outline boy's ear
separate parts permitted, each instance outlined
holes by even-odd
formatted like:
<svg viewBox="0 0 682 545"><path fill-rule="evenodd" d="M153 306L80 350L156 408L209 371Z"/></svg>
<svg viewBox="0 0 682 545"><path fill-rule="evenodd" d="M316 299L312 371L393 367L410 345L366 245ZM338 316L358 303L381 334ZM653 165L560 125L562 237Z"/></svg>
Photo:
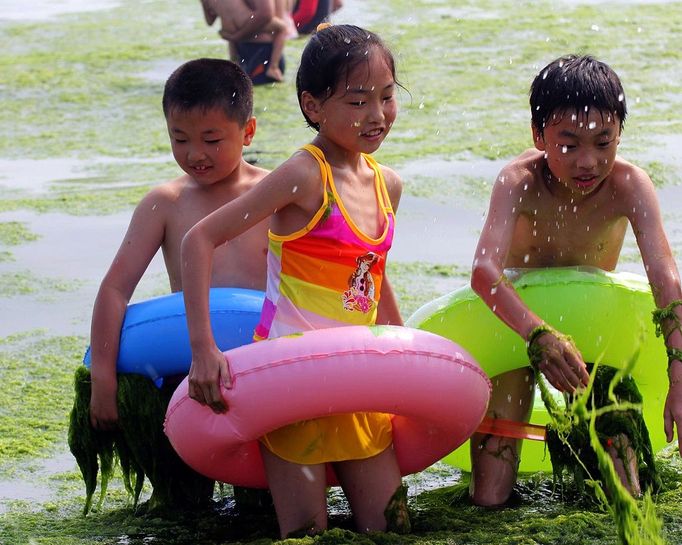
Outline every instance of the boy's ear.
<svg viewBox="0 0 682 545"><path fill-rule="evenodd" d="M312 121L316 123L319 121L320 102L307 91L303 91L300 101L302 110L308 117Z"/></svg>
<svg viewBox="0 0 682 545"><path fill-rule="evenodd" d="M541 151L545 151L545 147L546 148L544 139L540 132L533 123L531 126L534 145L537 150Z"/></svg>
<svg viewBox="0 0 682 545"><path fill-rule="evenodd" d="M248 147L252 141L256 131L256 117L252 117L247 120L244 128L244 132L243 145Z"/></svg>

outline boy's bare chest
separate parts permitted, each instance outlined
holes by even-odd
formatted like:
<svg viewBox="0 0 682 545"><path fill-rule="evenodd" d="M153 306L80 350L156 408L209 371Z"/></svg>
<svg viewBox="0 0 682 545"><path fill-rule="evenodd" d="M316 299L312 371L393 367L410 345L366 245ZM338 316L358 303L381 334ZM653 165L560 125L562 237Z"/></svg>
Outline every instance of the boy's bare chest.
<svg viewBox="0 0 682 545"><path fill-rule="evenodd" d="M525 267L590 265L610 270L616 267L628 224L627 219L612 206L596 206L584 207L569 205L563 205L528 214L521 214L515 229L510 260L515 263L508 266Z"/></svg>

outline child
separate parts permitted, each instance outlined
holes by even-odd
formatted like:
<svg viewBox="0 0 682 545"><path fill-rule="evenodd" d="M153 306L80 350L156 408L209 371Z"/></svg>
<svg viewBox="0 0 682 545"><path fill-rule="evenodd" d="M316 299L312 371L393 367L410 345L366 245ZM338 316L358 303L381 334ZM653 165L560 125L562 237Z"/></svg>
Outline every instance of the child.
<svg viewBox="0 0 682 545"><path fill-rule="evenodd" d="M91 330L92 378L91 422L96 429L112 429L117 423L116 390L116 362L118 354L119 335L126 307L141 277L158 249L162 249L171 291L181 291L180 244L184 235L196 222L253 187L266 175L267 171L249 164L242 158L242 147L250 145L256 130L256 121L252 114L252 85L242 70L231 61L212 59L197 59L184 64L171 75L166 84L162 101L174 158L185 173L176 179L154 187L136 207L124 239L100 286L94 305ZM266 224L262 223L231 242L229 253L226 247L216 250L210 285L262 289L265 285Z"/></svg>
<svg viewBox="0 0 682 545"><path fill-rule="evenodd" d="M116 369L120 332L127 305L140 279L158 249L162 249L171 289L174 293L182 289L180 244L190 227L225 203L233 200L256 185L268 172L246 162L242 156L242 147L250 145L256 130L256 121L252 114L252 85L247 75L232 61L213 59L197 59L183 64L169 78L164 88L163 105L174 158L186 174L152 189L135 209L126 235L101 284L94 306L91 330L91 391L89 417L92 427L101 433L121 427L117 397L118 383ZM230 248L216 248L210 285L265 290L267 223L261 222L230 242ZM146 445L147 450L158 448L165 452L166 439L161 430L163 418L161 413L158 423L149 423L154 431L139 440L156 444L152 436L158 431L160 446ZM172 488L171 496L185 494L180 483L177 488L147 473L154 486L154 499L165 494L158 488ZM74 422L72 417L71 436L77 441L93 432ZM163 464L160 460L151 460L154 472ZM88 401L80 401L78 392L75 407ZM157 499L177 503L173 497ZM125 407L142 416L142 410Z"/></svg>
<svg viewBox="0 0 682 545"><path fill-rule="evenodd" d="M308 124L318 132L312 143L293 155L251 191L207 217L189 231L182 243L183 281L193 358L189 379L189 395L217 411L226 410L218 384L231 385L225 358L215 345L208 320L207 294L213 249L270 216L267 295L255 338L275 337L305 330L354 324L402 323L394 295L384 273L387 252L392 242L395 213L403 186L395 171L377 164L368 154L377 151L390 130L397 114L395 68L392 54L375 34L351 25L321 27L304 49L297 77L297 91L300 108ZM392 524L408 524L400 473L392 446L391 425L386 414L358 413L308 421L283 428L262 438L261 449L282 537L296 531L319 532L327 527L325 462L333 463L360 531L382 531ZM354 274L365 263L375 289L356 293ZM354 297L363 297L363 305L346 304ZM325 433L328 440L313 442L319 433Z"/></svg>
<svg viewBox="0 0 682 545"><path fill-rule="evenodd" d="M251 42L259 34L266 34L271 35L271 49L264 75L272 81L280 82L284 80L282 69L280 65L286 40L293 24L288 24L291 18L290 11L287 7L288 0L278 0L263 2L263 6L252 6L244 0L201 0L206 22L210 27L216 19L220 17L221 27L219 33L230 45L230 58L236 62L240 62L237 44L241 42Z"/></svg>
<svg viewBox="0 0 682 545"><path fill-rule="evenodd" d="M647 173L616 155L626 114L626 104L620 80L611 68L589 56L566 56L552 62L538 73L530 90L531 126L535 148L526 151L503 168L494 185L488 215L476 250L471 280L472 286L495 314L529 343L529 353L540 354L534 365L556 389L571 393L588 384L589 376L578 348L566 337L549 327L524 304L505 275L504 268L591 266L610 271L615 270L629 222L634 231L657 305L668 308L672 316L682 317L680 282L677 268L664 232L655 190ZM472 438L472 500L477 504L491 507L507 501L516 478L520 446L515 439L477 435ZM528 368L503 374L495 381L488 416L513 420L527 420L532 406L533 374ZM682 422L682 364L679 351L682 347L679 321L668 319L664 323L670 357L670 383L664 419L668 441L673 439L673 420L679 428ZM635 456L626 437L615 437L610 452L622 482L634 495L640 494ZM508 397L521 402L508 403Z"/></svg>

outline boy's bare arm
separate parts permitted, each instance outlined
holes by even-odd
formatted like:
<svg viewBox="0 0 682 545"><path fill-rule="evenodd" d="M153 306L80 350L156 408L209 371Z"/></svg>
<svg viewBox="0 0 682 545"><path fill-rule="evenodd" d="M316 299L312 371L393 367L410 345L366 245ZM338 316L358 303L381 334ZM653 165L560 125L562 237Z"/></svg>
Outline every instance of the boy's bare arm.
<svg viewBox="0 0 682 545"><path fill-rule="evenodd" d="M627 186L624 190L628 196L627 206L630 214L629 218L634 231L656 304L657 308L664 308L674 302L682 299L682 291L678 269L665 233L655 189L648 175L634 166L627 177ZM679 433L682 428L682 363L679 359L671 358L668 373L671 380L664 411L664 424L667 440L672 442L674 426L678 429L678 445L682 453L682 438ZM672 319L663 325L663 329L667 336L665 342L668 349L682 350L682 332ZM672 308L679 320L682 320L682 305Z"/></svg>
<svg viewBox="0 0 682 545"><path fill-rule="evenodd" d="M136 207L124 239L101 284L95 301L91 325L91 360L92 392L90 406L90 417L93 427L101 429L110 429L116 426L118 419L116 396L117 392L116 364L118 356L120 333L128 302L147 267L163 242L165 224L162 200L158 189L151 192Z"/></svg>
<svg viewBox="0 0 682 545"><path fill-rule="evenodd" d="M526 341L536 328L545 322L528 308L504 273L508 256L512 249L514 229L519 217L519 205L525 193L524 187L533 181L525 172L510 168L502 170L494 186L487 216L475 253L471 281L472 287L499 318ZM571 392L588 382L589 376L581 356L573 344L560 335L547 333L538 337L537 342L543 355L538 367L552 385L560 390Z"/></svg>

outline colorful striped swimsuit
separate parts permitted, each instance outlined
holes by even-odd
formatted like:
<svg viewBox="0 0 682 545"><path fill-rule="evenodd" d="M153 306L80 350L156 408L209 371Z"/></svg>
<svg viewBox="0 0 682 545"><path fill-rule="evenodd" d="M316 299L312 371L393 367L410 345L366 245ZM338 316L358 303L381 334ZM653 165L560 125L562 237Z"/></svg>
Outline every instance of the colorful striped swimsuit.
<svg viewBox="0 0 682 545"><path fill-rule="evenodd" d="M323 203L308 224L297 232L284 236L269 233L268 270L266 296L260 320L253 339L259 340L287 335L306 330L352 325L370 325L375 323L387 254L392 242L394 227L394 216L380 167L370 156L362 155L375 173L375 189L378 206L383 216L384 230L378 238L369 237L357 228L347 212L335 187L330 166L321 150L313 145L305 145L304 149L318 161L322 177ZM326 417L297 423L267 434L261 440L269 450L285 460L302 464L309 464L367 458L380 453L392 443L390 416L380 413L353 413ZM290 402L297 403L293 396Z"/></svg>

